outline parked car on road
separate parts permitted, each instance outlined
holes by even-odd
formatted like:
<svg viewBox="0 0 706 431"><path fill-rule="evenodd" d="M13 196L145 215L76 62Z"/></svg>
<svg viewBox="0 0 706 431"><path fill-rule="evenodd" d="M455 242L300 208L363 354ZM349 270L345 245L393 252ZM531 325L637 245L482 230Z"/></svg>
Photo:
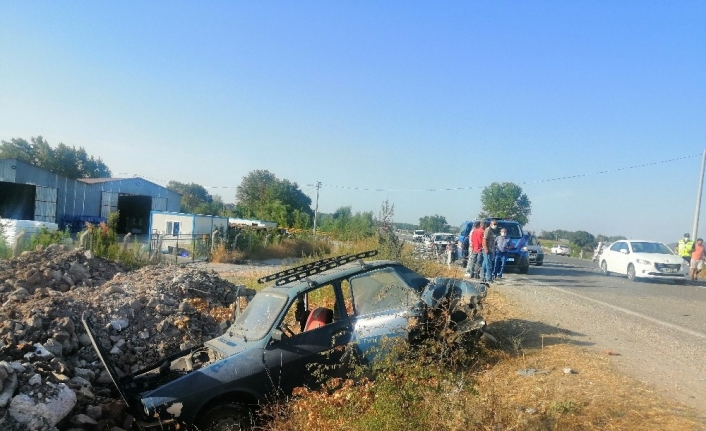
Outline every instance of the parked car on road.
<svg viewBox="0 0 706 431"><path fill-rule="evenodd" d="M389 339L413 342L438 334L429 316L440 315L450 323L440 330L468 341L481 337L485 323L480 313L488 285L460 279L436 278L429 280L395 261L362 261L378 253L373 251L324 259L261 278L258 282L274 284L260 291L222 336L171 356L151 366L128 375L120 374L105 346L111 343L97 338L88 316L84 316L83 322L94 347L131 412L144 430L185 423L201 431L249 429L252 408L278 394L290 394L295 387L316 386L319 371L340 372L345 354L364 364L377 359Z"/></svg>
<svg viewBox="0 0 706 431"><path fill-rule="evenodd" d="M570 256L571 252L571 248L567 246L562 244L554 244L550 250L551 255L552 254L559 255Z"/></svg>
<svg viewBox="0 0 706 431"><path fill-rule="evenodd" d="M528 234L525 237L526 243L525 247L528 253L529 263L538 266L543 265L544 253L540 242L534 235Z"/></svg>
<svg viewBox="0 0 706 431"><path fill-rule="evenodd" d="M673 280L678 283L685 283L689 272L689 268L681 257L677 256L670 248L661 242L637 240L621 240L615 242L601 253L600 268L603 274L607 275L611 273L624 274L631 280L646 279L662 279Z"/></svg>
<svg viewBox="0 0 706 431"><path fill-rule="evenodd" d="M438 250L445 250L448 244L453 244L456 242L456 238L454 234L450 233L435 233L430 236L431 245L435 246Z"/></svg>

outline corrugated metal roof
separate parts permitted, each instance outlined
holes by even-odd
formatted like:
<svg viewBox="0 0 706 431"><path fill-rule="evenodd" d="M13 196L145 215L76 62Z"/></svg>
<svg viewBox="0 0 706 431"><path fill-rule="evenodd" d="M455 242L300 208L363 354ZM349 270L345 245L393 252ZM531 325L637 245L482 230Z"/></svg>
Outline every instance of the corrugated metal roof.
<svg viewBox="0 0 706 431"><path fill-rule="evenodd" d="M119 181L129 179L143 179L141 178L135 177L133 178L81 178L77 179L77 181L84 182L90 184L106 182Z"/></svg>

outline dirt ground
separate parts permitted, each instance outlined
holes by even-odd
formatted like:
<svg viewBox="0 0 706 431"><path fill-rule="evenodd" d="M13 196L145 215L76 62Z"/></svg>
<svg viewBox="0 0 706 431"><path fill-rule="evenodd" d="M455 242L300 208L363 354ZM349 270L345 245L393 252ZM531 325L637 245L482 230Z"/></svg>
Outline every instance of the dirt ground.
<svg viewBox="0 0 706 431"><path fill-rule="evenodd" d="M706 417L699 411L659 395L652 387L620 372L614 362L621 354L608 350L597 352L574 341L569 330L540 323L511 298L492 288L486 302L486 314L489 332L497 338L498 360L480 380L479 393L484 394L496 393L503 394L501 403L505 409L539 413L551 411L561 413L563 428L529 426L531 422L516 423L516 429L580 429L652 430L706 430Z"/></svg>

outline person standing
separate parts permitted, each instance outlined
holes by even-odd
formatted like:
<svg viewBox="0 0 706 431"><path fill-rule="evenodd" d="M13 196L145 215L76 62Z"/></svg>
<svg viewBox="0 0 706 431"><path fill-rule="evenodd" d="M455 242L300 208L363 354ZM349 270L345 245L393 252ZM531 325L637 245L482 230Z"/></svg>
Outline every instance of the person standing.
<svg viewBox="0 0 706 431"><path fill-rule="evenodd" d="M698 238L696 242L693 247L691 255L690 268L691 266L690 275L692 281L697 281L698 275L701 271L703 267L704 263L704 249L703 242L702 238Z"/></svg>
<svg viewBox="0 0 706 431"><path fill-rule="evenodd" d="M493 279L501 278L504 272L504 268L508 254L509 246L509 239L507 235L507 231L504 227L500 231L500 235L496 237L495 242L495 249L494 268L492 276Z"/></svg>
<svg viewBox="0 0 706 431"><path fill-rule="evenodd" d="M483 281L488 282L492 281L493 268L494 264L495 243L497 224L497 220L491 220L489 225L485 230L483 236L483 266L482 270L483 274Z"/></svg>
<svg viewBox="0 0 706 431"><path fill-rule="evenodd" d="M468 258L467 272L471 278L480 278L480 271L482 266L483 250L483 236L485 228L485 221L476 221L474 224L474 228L471 234L469 260Z"/></svg>
<svg viewBox="0 0 706 431"><path fill-rule="evenodd" d="M691 255L694 246L694 242L690 238L690 233L685 233L683 238L678 242L676 251L678 255L684 259L688 264L690 261Z"/></svg>

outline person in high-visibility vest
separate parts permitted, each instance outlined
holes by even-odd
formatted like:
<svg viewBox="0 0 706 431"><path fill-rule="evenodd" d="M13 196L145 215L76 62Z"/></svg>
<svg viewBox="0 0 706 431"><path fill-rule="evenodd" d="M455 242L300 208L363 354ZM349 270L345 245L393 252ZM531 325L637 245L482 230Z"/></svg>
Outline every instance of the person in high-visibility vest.
<svg viewBox="0 0 706 431"><path fill-rule="evenodd" d="M690 239L690 233L685 233L683 238L678 242L676 251L678 255L684 259L688 263L690 262L694 244L694 241Z"/></svg>

